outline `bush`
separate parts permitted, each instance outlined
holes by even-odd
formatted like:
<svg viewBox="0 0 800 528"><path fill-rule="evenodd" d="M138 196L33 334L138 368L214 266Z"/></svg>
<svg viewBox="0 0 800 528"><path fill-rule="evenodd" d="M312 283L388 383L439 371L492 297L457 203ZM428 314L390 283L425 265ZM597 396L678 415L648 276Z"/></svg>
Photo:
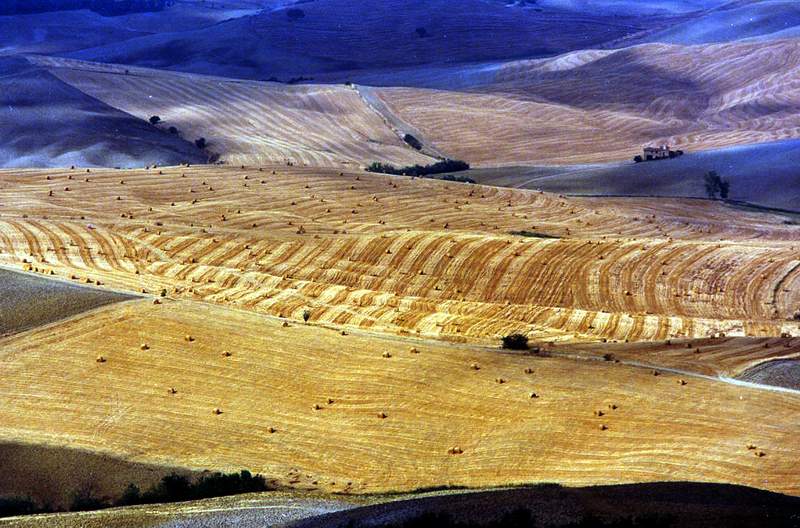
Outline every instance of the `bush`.
<svg viewBox="0 0 800 528"><path fill-rule="evenodd" d="M459 160L453 160L447 159L425 166L417 165L397 168L390 164L386 164L378 162L371 163L366 169L369 172L381 173L399 175L420 176L424 176L432 174L438 174L468 170L470 167L469 163Z"/></svg>
<svg viewBox="0 0 800 528"><path fill-rule="evenodd" d="M305 13L302 9L296 8L292 8L287 10L287 15L289 19L293 21L301 19L305 17Z"/></svg>
<svg viewBox="0 0 800 528"><path fill-rule="evenodd" d="M30 498L14 497L0 497L0 518L5 517L21 515L28 515L42 512Z"/></svg>
<svg viewBox="0 0 800 528"><path fill-rule="evenodd" d="M178 129L174 126L170 126L168 130L170 134L177 135L178 133Z"/></svg>
<svg viewBox="0 0 800 528"><path fill-rule="evenodd" d="M197 148L202 150L206 148L207 146L207 142L205 138L201 137L194 141Z"/></svg>
<svg viewBox="0 0 800 528"><path fill-rule="evenodd" d="M529 348L528 338L525 334L516 333L502 337L502 346L504 349L517 350L528 350Z"/></svg>
<svg viewBox="0 0 800 528"><path fill-rule="evenodd" d="M707 194L710 199L717 199L717 197L725 200L729 197L730 182L724 179L715 171L708 171L704 177L705 189Z"/></svg>
<svg viewBox="0 0 800 528"><path fill-rule="evenodd" d="M159 116L155 115L154 115L149 118L149 120L150 124L155 125L161 122L161 118Z"/></svg>
<svg viewBox="0 0 800 528"><path fill-rule="evenodd" d="M427 29L424 27L418 27L415 29L415 33L421 38L427 37L428 35Z"/></svg>
<svg viewBox="0 0 800 528"><path fill-rule="evenodd" d="M416 150L421 150L422 148L422 144L417 138L410 134L405 134L403 138L406 143L410 146Z"/></svg>
<svg viewBox="0 0 800 528"><path fill-rule="evenodd" d="M634 162L636 163L640 163L644 161L642 156L640 155L636 155L633 159Z"/></svg>
<svg viewBox="0 0 800 528"><path fill-rule="evenodd" d="M73 495L69 510L74 512L79 511L85 511L96 510L110 507L109 502L97 496L94 487L91 485L87 485L73 494Z"/></svg>

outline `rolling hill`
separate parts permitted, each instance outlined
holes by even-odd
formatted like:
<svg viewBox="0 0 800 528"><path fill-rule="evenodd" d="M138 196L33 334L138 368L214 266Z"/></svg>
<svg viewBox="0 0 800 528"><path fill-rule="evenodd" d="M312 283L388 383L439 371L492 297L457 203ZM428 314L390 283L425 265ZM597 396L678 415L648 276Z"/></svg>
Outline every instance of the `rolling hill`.
<svg viewBox="0 0 800 528"><path fill-rule="evenodd" d="M690 151L781 140L798 137L798 94L795 81L800 55L800 42L791 40L695 46L651 44L616 50L574 52L551 59L511 62L497 67L493 80L458 92L431 89L387 88L376 90L391 111L420 130L436 146L451 155L483 166L594 163L631 159L646 144L668 144Z"/></svg>
<svg viewBox="0 0 800 528"><path fill-rule="evenodd" d="M346 0L315 0L301 4L303 17L290 18L287 10L266 11L257 15L241 17L202 29L145 36L68 54L73 58L251 79L310 77L328 72L447 63L459 63L550 55L600 44L644 29L640 18L558 10L537 11L511 8L497 2L466 0L455 10L448 1L408 2L397 0L368 0L356 3ZM572 29L568 33L560 30L566 25ZM655 17L649 24L664 22Z"/></svg>
<svg viewBox="0 0 800 528"><path fill-rule="evenodd" d="M763 206L793 211L800 211L800 172L797 168L800 163L800 140L794 139L688 153L681 157L664 162L637 164L630 162L588 165L490 168L471 171L468 176L483 184L525 188L577 195L707 197L703 177L709 171L716 171L731 183L731 199ZM789 215L786 222L791 222L794 217Z"/></svg>
<svg viewBox="0 0 800 528"><path fill-rule="evenodd" d="M35 66L20 58L0 56L0 167L15 167L38 166L42 167L80 165L89 166L140 166L146 163L174 164L186 162L203 163L208 158L191 143L150 126L145 122L89 96L60 80L46 70Z"/></svg>
<svg viewBox="0 0 800 528"><path fill-rule="evenodd" d="M368 106L355 90L343 86L321 85L287 86L283 84L235 81L218 78L32 56L28 65L17 59L21 73L5 77L9 89L4 96L11 106L1 110L14 117L14 128L7 120L8 141L3 162L7 165L28 166L141 166L149 164L203 163L211 155L232 164L294 163L321 166L361 166L376 160L387 160L398 165L425 164L434 161L406 145L380 114ZM201 152L192 143L201 136L208 140L208 148ZM146 122L153 115L161 116L162 123L155 127ZM37 102L39 98L52 101L53 112ZM55 134L63 126L71 127L71 135ZM181 151L165 155L165 150L179 147ZM109 128L115 133L110 138L102 134ZM151 151L138 145L146 141ZM40 91L31 93L30 87L36 87ZM177 133L168 133L174 125Z"/></svg>
<svg viewBox="0 0 800 528"><path fill-rule="evenodd" d="M778 337L798 330L790 318L800 304L799 232L777 215L743 211L704 201L571 198L537 192L315 168L191 166L136 170L33 170L0 172L0 263L13 268L145 296L0 339L5 375L0 378L0 441L55 450L78 449L127 463L192 470L255 470L287 488L356 494L443 485L490 486L549 481L575 485L676 480L736 483L798 495L796 475L798 394L720 380L728 342L708 342L710 335L738 336L736 368L797 355L797 341ZM527 332L541 349L537 356L498 351L498 337L516 331ZM709 352L688 355L687 342ZM113 497L113 479L101 490Z"/></svg>

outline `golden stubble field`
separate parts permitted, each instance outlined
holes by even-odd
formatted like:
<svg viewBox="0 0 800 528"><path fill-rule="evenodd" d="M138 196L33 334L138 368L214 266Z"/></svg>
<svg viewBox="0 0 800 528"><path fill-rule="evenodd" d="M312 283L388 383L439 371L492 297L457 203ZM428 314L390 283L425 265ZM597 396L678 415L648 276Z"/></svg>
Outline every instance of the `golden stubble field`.
<svg viewBox="0 0 800 528"><path fill-rule="evenodd" d="M0 174L0 260L5 266L101 287L146 293L145 298L107 307L0 340L4 373L0 380L0 440L79 448L145 463L200 469L252 469L290 487L357 493L446 485L484 486L549 480L570 484L680 480L733 482L797 495L798 395L741 387L688 374L654 373L629 363L640 360L660 364L659 340L701 338L721 331L751 344L797 330L799 233L779 215L749 212L703 201L569 198L550 194L331 170L275 166L262 168L177 167L136 170L7 171ZM523 330L553 353L553 357L524 356L496 350L500 335ZM613 340L613 351L629 362L597 361ZM762 359L759 345L736 345ZM556 238L510 235L521 229Z"/></svg>

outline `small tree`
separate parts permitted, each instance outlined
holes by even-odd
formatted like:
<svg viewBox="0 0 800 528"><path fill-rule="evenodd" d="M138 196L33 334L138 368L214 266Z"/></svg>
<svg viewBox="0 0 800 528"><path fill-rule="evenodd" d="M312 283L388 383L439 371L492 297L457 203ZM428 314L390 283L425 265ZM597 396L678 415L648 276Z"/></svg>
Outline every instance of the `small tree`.
<svg viewBox="0 0 800 528"><path fill-rule="evenodd" d="M636 163L640 163L644 160L643 159L641 155L636 155L633 159L634 162Z"/></svg>
<svg viewBox="0 0 800 528"><path fill-rule="evenodd" d="M207 142L205 138L204 137L200 137L195 141L195 145L200 149L202 150L206 148L207 146Z"/></svg>
<svg viewBox="0 0 800 528"><path fill-rule="evenodd" d="M170 126L168 130L170 134L177 135L178 133L178 129L174 126Z"/></svg>
<svg viewBox="0 0 800 528"><path fill-rule="evenodd" d="M302 9L296 8L292 8L287 10L287 15L289 19L293 21L301 19L305 17L305 13Z"/></svg>
<svg viewBox="0 0 800 528"><path fill-rule="evenodd" d="M161 118L159 116L155 115L154 115L149 118L149 120L150 124L155 125L161 122Z"/></svg>
<svg viewBox="0 0 800 528"><path fill-rule="evenodd" d="M515 333L502 337L502 346L504 349L517 350L529 350L528 338L525 334Z"/></svg>
<svg viewBox="0 0 800 528"><path fill-rule="evenodd" d="M306 310L308 309L304 310L302 315L304 322L308 322L311 316L311 314L310 310Z"/></svg>
<svg viewBox="0 0 800 528"><path fill-rule="evenodd" d="M707 196L711 199L716 199L718 197L724 200L728 199L730 188L730 182L724 179L715 171L708 171L704 177L704 183Z"/></svg>

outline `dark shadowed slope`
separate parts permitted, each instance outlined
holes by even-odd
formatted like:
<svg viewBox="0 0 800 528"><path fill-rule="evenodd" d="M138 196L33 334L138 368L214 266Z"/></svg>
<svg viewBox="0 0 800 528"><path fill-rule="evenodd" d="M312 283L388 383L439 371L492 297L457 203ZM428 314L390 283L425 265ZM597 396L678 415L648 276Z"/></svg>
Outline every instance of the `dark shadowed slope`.
<svg viewBox="0 0 800 528"><path fill-rule="evenodd" d="M82 166L141 166L147 164L178 164L184 162L200 163L206 161L206 156L191 143L151 126L146 122L109 106L64 83L45 70L31 65L22 59L0 57L0 154L0 167L22 167L31 166L50 167L75 165Z"/></svg>
<svg viewBox="0 0 800 528"><path fill-rule="evenodd" d="M450 62L455 63L549 55L595 46L647 28L640 17L619 17L551 10L514 9L495 2L463 0L455 10L448 0L413 2L398 0L316 0L299 6L304 16L292 19L284 9L266 12L259 15L239 18L197 31L153 35L71 54L75 58L255 79L275 77L281 79L327 72Z"/></svg>
<svg viewBox="0 0 800 528"><path fill-rule="evenodd" d="M631 526L670 526L695 527L718 526L763 527L766 519L772 520L771 526L796 526L790 520L797 521L797 513L800 509L800 499L746 487L707 483L681 482L657 482L657 483L570 488L547 484L533 487L492 491L442 494L363 507L291 523L291 528L398 527L410 519L418 519L423 515L445 515L454 522L448 525L442 520L421 526L454 526L459 522L469 522L481 525L498 521L509 513L525 509L536 522L535 527L564 526L594 518L594 522L571 526L602 526L601 522L638 518L642 523ZM509 523L505 526L526 526L530 525ZM663 523L655 524L656 517Z"/></svg>
<svg viewBox="0 0 800 528"><path fill-rule="evenodd" d="M78 286L64 281L48 279L28 274L0 269L0 333L8 333L17 332L68 317L100 306L133 298L133 296L110 291Z"/></svg>
<svg viewBox="0 0 800 528"><path fill-rule="evenodd" d="M636 42L656 42L688 45L729 42L752 38L765 40L779 38L794 37L800 34L800 4L794 0L738 0L693 16L666 29L646 32Z"/></svg>
<svg viewBox="0 0 800 528"><path fill-rule="evenodd" d="M526 167L513 167L497 169L479 169L471 171L469 176L484 184L533 189L580 195L608 195L706 197L703 177L707 171L715 171L731 182L730 198L763 206L791 210L800 210L800 140L782 141L690 153L676 159L636 164L630 162L590 165Z"/></svg>

